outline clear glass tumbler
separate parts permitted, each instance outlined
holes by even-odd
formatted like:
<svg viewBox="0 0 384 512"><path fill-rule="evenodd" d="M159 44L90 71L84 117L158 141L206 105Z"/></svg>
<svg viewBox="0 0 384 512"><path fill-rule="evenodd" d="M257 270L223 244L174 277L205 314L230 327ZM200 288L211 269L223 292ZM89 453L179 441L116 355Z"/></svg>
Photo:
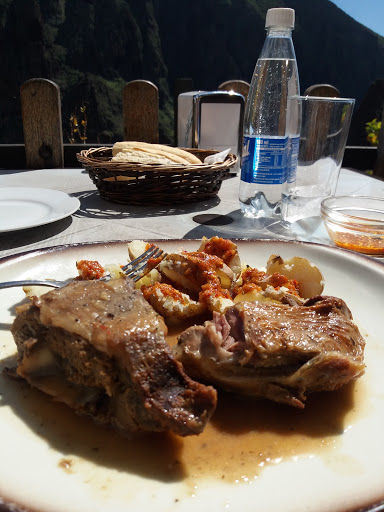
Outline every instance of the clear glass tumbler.
<svg viewBox="0 0 384 512"><path fill-rule="evenodd" d="M288 130L294 135L300 134L299 147L297 166L293 166L289 171L287 181L284 185L282 196L282 223L287 226L301 219L313 216L319 216L321 202L325 197L334 195L342 162L354 105L355 99L306 96L293 96L288 98L287 122ZM297 123L297 116L300 112L299 123Z"/></svg>

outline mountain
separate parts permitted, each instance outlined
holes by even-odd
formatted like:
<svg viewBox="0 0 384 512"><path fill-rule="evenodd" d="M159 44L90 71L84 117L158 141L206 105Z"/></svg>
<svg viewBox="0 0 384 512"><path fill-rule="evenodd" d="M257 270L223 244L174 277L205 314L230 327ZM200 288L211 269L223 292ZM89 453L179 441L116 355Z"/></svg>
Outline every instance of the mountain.
<svg viewBox="0 0 384 512"><path fill-rule="evenodd" d="M296 14L296 27L293 34L302 91L314 83L329 83L337 87L343 96L354 97L360 105L372 83L384 77L384 39L352 19L328 0L197 0L42 0L0 0L0 113L0 143L22 142L23 138L20 107L19 88L24 81L38 77L49 78L60 86L62 101L63 130L66 143L70 116L86 101L88 114L88 142L112 142L122 137L121 93L124 83L136 79L147 79L158 85L160 93L160 136L162 142L172 142L174 81L181 77L192 78L195 89L214 90L221 82L231 79L250 81L254 66L265 37L264 22L267 9L275 6L295 8ZM369 120L379 114L382 98L378 94L377 101L370 101ZM356 140L365 138L363 126L356 133Z"/></svg>

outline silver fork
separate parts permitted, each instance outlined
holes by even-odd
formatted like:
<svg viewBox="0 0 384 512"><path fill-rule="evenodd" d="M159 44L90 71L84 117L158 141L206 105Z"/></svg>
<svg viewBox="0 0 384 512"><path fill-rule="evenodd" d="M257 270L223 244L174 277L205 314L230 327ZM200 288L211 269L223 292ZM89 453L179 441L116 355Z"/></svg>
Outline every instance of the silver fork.
<svg viewBox="0 0 384 512"><path fill-rule="evenodd" d="M150 258L159 258L163 259L166 255L166 253L158 247L153 245L138 257L121 268L122 272L136 282L149 272L152 268L148 268L147 264ZM0 289L23 286L44 286L56 288L60 288L74 281L74 277L69 279L60 281L51 279L43 280L24 280L16 281L0 282ZM96 280L99 281L107 281L112 278L109 274Z"/></svg>

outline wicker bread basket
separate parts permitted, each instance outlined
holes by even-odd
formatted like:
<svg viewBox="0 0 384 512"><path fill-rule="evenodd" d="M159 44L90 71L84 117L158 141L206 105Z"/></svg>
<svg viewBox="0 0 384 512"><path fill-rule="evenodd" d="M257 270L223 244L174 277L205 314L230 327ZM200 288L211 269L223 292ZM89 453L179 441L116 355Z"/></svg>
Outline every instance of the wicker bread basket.
<svg viewBox="0 0 384 512"><path fill-rule="evenodd" d="M77 159L87 171L104 199L117 203L138 205L159 204L174 204L205 199L217 195L223 180L231 177L230 170L236 163L237 157L233 154L229 154L224 162L211 165L189 165L141 164L111 161L113 149L105 147L84 150L77 154ZM218 152L212 150L186 149L197 156L203 162L205 158Z"/></svg>

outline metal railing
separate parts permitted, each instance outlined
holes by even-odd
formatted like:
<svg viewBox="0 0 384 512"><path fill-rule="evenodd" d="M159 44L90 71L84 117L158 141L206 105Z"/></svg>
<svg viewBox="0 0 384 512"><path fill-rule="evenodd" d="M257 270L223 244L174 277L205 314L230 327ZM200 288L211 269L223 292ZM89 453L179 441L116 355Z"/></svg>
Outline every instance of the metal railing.
<svg viewBox="0 0 384 512"><path fill-rule="evenodd" d="M79 167L76 157L77 152L90 147L107 146L109 144L67 144L63 143L60 91L56 83L46 79L37 78L26 81L20 88L20 93L24 139L24 144L0 144L0 169L18 169ZM155 143L159 141L159 92L157 86L151 82L144 80L134 80L126 84L122 90L122 103L124 140L134 140ZM369 171L376 177L384 179L384 158L377 157L384 152L374 147L363 147L347 146L344 156L343 166L364 172ZM240 80L231 80L220 84L217 88L225 90L229 88L246 96L250 85ZM178 93L186 91L186 87L191 87L190 80L185 84L181 78L180 83L175 85ZM175 101L175 120L177 117L177 101Z"/></svg>

